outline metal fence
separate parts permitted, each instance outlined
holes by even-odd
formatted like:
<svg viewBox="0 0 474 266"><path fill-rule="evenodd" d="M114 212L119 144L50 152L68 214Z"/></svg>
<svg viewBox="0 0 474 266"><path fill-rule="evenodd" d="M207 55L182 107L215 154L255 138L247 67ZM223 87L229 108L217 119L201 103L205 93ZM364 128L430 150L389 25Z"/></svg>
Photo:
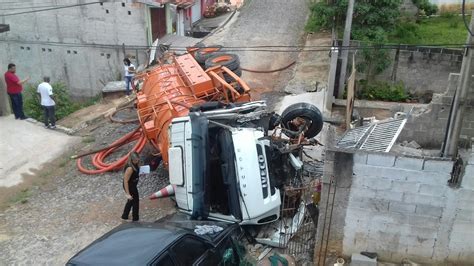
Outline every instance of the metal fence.
<svg viewBox="0 0 474 266"><path fill-rule="evenodd" d="M319 211L317 206L314 202L315 190L314 182L311 182L309 185L297 188L293 187L287 187L283 192L283 206L281 210L281 214L279 231L281 232L280 239L280 246L286 247L286 253L292 255L299 266L305 262L312 262L313 260L315 242Z"/></svg>

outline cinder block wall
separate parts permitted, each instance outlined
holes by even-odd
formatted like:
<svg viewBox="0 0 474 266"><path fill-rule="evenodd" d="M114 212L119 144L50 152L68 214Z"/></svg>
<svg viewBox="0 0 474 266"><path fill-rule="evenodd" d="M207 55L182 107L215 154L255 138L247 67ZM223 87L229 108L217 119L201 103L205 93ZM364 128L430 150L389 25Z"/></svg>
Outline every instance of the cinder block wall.
<svg viewBox="0 0 474 266"><path fill-rule="evenodd" d="M325 168L325 177L333 176L341 185L336 194L338 207L334 208L332 231L343 231L330 236L331 249L339 250L340 254L346 256L363 251L377 252L380 259L395 262L399 262L406 257L422 263L443 263L448 261L466 263L474 261L474 191L472 186L474 177L474 167L470 167L471 173L466 172L461 188L455 189L447 186L453 162L439 158L408 157L392 154L357 151L353 153L341 150L327 152L327 156L330 161ZM320 244L322 224L326 212L325 205L327 189L323 191L318 232L318 244ZM340 172L335 166L340 164L337 158L346 158L352 156L350 171ZM317 254L320 247L316 247Z"/></svg>
<svg viewBox="0 0 474 266"><path fill-rule="evenodd" d="M121 1L69 8L5 17L3 23L10 24L10 31L2 34L0 38L0 71L5 72L8 63L15 63L17 67L17 73L20 78L31 77L30 83L40 82L44 75L50 76L53 82L60 81L66 84L74 96L89 97L98 94L106 82L120 79L123 74L123 65L122 60L124 56L121 45L146 47L139 50L138 55L140 63L144 63L146 58L147 34L146 9L145 5L125 2L123 7ZM65 5L78 4L77 0L55 0L50 4ZM44 0L33 0L23 4L25 6L44 6ZM0 0L0 5L8 7L14 2L6 0ZM136 56L135 50L128 50L126 54ZM13 13L18 10L12 10L4 13ZM23 12L30 9L18 9ZM112 45L118 47L111 47L102 45Z"/></svg>
<svg viewBox="0 0 474 266"><path fill-rule="evenodd" d="M399 137L399 141L410 141L414 140L425 148L439 148L443 142L444 138L450 110L455 91L459 80L459 74L452 73L449 75L448 86L446 92L441 94L435 94L431 103L426 106L426 107L414 109ZM461 137L464 139L469 139L474 137L474 87L471 87L467 95L466 104L466 108L464 114L464 118L462 126Z"/></svg>

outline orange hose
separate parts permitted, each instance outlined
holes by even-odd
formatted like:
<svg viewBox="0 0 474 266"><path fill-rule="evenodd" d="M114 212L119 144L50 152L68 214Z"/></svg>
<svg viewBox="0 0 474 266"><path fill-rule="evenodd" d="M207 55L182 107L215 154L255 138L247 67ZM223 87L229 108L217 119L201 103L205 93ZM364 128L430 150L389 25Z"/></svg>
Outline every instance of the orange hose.
<svg viewBox="0 0 474 266"><path fill-rule="evenodd" d="M85 168L82 164L82 158L77 158L76 164L80 172L87 174L98 174L103 173L108 171L112 171L121 169L125 164L127 160L130 153L134 151L140 153L144 147L146 143L146 138L142 132L141 128L137 128L137 129L129 133L128 133L112 143L109 147L97 153L95 153L92 159L92 164L97 169L89 169ZM131 151L114 162L110 163L105 162L106 157L111 154L121 146L128 143L132 142L137 141Z"/></svg>
<svg viewBox="0 0 474 266"><path fill-rule="evenodd" d="M257 70L249 69L241 67L241 70L244 71L255 73L272 73L282 71L289 68L289 67L293 66L296 62L297 61L294 61L289 64L283 67L277 69L271 70Z"/></svg>

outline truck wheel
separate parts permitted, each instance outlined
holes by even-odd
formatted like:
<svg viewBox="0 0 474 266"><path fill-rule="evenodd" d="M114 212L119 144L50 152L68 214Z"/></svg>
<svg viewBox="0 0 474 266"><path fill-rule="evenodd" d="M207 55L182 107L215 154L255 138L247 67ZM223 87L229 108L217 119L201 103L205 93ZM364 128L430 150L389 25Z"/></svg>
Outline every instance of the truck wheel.
<svg viewBox="0 0 474 266"><path fill-rule="evenodd" d="M211 57L206 60L205 65L206 69L213 67L218 65L227 67L229 70L233 71L239 68L240 67L240 63L239 58L236 54L228 54L224 53L222 54L218 54Z"/></svg>
<svg viewBox="0 0 474 266"><path fill-rule="evenodd" d="M241 77L242 75L242 71L240 67L239 68L232 70L237 76Z"/></svg>
<svg viewBox="0 0 474 266"><path fill-rule="evenodd" d="M297 128L289 122L298 117L305 119L308 124L308 128L304 134L306 138L311 138L315 136L322 130L323 124L323 118L321 113L319 109L315 106L311 104L307 103L298 103L291 105L285 109L281 116L282 118L282 126L287 129L294 131L298 131L298 128Z"/></svg>
<svg viewBox="0 0 474 266"><path fill-rule="evenodd" d="M215 53L221 50L223 46L219 45L212 45L214 46L210 46L201 48L195 52L195 58L198 63L202 65L204 65L207 59L215 55Z"/></svg>

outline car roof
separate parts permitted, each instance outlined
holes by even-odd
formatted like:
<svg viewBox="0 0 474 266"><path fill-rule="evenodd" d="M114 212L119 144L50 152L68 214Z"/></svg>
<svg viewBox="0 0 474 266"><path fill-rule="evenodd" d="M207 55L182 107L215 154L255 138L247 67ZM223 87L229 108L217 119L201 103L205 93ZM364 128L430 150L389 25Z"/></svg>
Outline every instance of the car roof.
<svg viewBox="0 0 474 266"><path fill-rule="evenodd" d="M210 221L199 221L191 220L185 215L175 214L161 219L153 223L131 223L123 224L115 228L98 239L85 248L68 261L68 265L110 265L129 265L146 264L150 262L159 254L175 241L184 235L193 235L212 242L218 241L232 224ZM194 231L196 225L214 225L221 226L224 230L216 234L206 235L197 235Z"/></svg>

